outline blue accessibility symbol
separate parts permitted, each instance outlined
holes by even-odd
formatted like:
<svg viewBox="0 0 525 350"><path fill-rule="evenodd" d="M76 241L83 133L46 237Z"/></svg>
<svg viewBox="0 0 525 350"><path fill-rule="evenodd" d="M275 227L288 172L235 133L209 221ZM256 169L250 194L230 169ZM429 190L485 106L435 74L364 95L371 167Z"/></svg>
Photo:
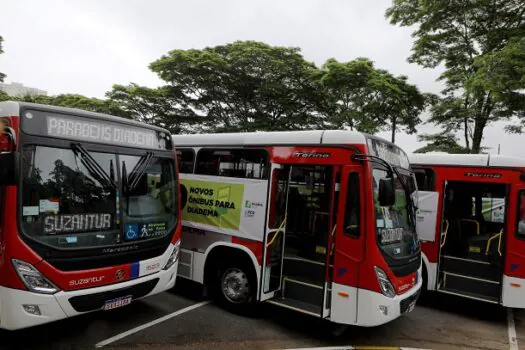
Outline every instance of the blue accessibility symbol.
<svg viewBox="0 0 525 350"><path fill-rule="evenodd" d="M125 233L125 235L127 240L134 240L138 238L138 225L136 224L127 225L126 235Z"/></svg>

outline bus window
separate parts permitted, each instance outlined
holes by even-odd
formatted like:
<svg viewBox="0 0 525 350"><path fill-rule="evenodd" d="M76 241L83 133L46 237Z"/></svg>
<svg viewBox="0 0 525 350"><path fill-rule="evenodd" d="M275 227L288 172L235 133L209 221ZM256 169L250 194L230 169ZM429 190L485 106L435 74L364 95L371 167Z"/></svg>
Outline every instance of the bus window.
<svg viewBox="0 0 525 350"><path fill-rule="evenodd" d="M521 191L520 191L518 207L518 222L517 233L516 233L519 238L525 239L525 191L523 190Z"/></svg>
<svg viewBox="0 0 525 350"><path fill-rule="evenodd" d="M196 174L242 178L267 179L268 175L268 154L265 150L257 149L235 149L231 150L225 149L202 149L198 152L197 161Z"/></svg>
<svg viewBox="0 0 525 350"><path fill-rule="evenodd" d="M195 159L195 155L193 150L185 149L179 149L181 150L177 150L177 154L178 168L180 173L193 173L194 163Z"/></svg>
<svg viewBox="0 0 525 350"><path fill-rule="evenodd" d="M349 173L348 184L345 216L344 223L344 233L349 236L357 238L360 234L360 194L359 177L357 173Z"/></svg>
<svg viewBox="0 0 525 350"><path fill-rule="evenodd" d="M416 168L415 167L414 172L416 178L418 190L423 191L434 191L435 186L434 185L434 172L432 169Z"/></svg>
<svg viewBox="0 0 525 350"><path fill-rule="evenodd" d="M288 178L289 170L281 169L273 169L272 186L272 195L270 203L270 210L268 226L272 229L279 228L283 221L285 217L286 211L286 199L288 182Z"/></svg>

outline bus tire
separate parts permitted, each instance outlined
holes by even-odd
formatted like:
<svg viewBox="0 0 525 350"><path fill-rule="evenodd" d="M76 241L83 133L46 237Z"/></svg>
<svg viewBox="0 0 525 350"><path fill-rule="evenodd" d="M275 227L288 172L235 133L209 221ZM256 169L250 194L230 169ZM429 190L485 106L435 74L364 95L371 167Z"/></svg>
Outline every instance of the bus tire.
<svg viewBox="0 0 525 350"><path fill-rule="evenodd" d="M219 266L218 271L217 278L215 282L215 294L219 303L226 308L236 312L249 313L252 311L255 303L256 285L256 280L250 266L241 262L234 261L230 261Z"/></svg>

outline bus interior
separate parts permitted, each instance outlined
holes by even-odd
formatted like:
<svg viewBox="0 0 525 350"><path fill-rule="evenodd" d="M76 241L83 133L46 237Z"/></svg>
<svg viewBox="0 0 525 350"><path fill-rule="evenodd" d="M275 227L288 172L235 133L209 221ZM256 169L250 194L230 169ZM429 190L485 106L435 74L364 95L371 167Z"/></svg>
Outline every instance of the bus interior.
<svg viewBox="0 0 525 350"><path fill-rule="evenodd" d="M505 184L492 183L448 182L445 189L442 226L441 247L438 289L446 292L497 303L500 301L503 254L505 214L505 206L508 190Z"/></svg>

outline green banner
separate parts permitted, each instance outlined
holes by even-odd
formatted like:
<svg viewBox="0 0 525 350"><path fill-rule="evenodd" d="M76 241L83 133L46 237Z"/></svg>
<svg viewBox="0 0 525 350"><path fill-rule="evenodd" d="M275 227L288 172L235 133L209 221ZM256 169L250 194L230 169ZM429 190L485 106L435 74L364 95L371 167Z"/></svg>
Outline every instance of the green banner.
<svg viewBox="0 0 525 350"><path fill-rule="evenodd" d="M186 197L183 201L182 220L228 229L238 230L240 224L242 203L244 192L244 184L235 184L197 180L181 179L181 186L184 187L183 192L186 192Z"/></svg>

